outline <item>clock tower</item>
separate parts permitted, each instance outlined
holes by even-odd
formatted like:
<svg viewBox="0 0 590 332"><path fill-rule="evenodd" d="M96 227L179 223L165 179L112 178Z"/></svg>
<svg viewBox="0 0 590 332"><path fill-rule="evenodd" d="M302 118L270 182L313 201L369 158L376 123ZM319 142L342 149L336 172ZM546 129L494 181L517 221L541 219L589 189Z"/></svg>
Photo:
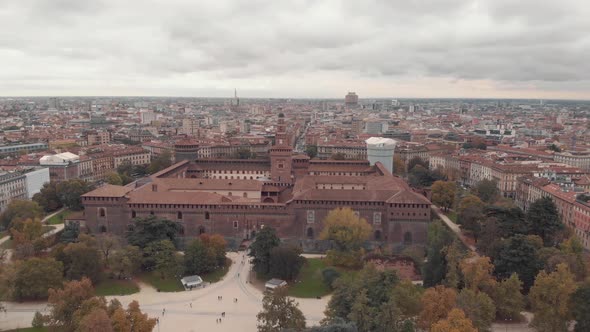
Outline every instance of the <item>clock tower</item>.
<svg viewBox="0 0 590 332"><path fill-rule="evenodd" d="M292 184L292 148L288 141L284 116L281 112L278 117L277 129L275 135L275 143L269 152L271 161L271 178L273 182L283 183L288 184Z"/></svg>

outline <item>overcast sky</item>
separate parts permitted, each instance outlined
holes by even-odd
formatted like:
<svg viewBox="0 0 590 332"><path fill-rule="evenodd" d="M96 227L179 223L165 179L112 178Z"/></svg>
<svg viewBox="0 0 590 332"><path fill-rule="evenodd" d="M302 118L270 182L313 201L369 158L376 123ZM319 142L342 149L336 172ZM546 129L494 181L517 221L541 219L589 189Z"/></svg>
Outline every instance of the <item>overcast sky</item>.
<svg viewBox="0 0 590 332"><path fill-rule="evenodd" d="M232 96L234 87L242 97L312 97L341 98L349 91L355 91L362 97L470 97L590 99L590 2L586 0L403 0L324 1L320 0L161 0L0 0L0 96L58 95L128 95L216 97Z"/></svg>

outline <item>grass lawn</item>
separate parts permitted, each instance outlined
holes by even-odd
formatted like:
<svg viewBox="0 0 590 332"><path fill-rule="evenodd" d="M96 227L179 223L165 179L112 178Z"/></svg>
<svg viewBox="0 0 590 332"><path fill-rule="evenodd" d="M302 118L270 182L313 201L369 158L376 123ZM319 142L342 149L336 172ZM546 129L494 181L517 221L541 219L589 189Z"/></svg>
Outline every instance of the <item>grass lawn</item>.
<svg viewBox="0 0 590 332"><path fill-rule="evenodd" d="M208 282L213 283L220 281L227 273L232 263L231 259L227 258L226 259L225 264L223 268L217 270L211 273L205 274L201 276L204 282Z"/></svg>
<svg viewBox="0 0 590 332"><path fill-rule="evenodd" d="M131 280L125 280L107 279L99 282L95 287L95 291L96 295L101 296L122 295L126 295L133 294L139 292L139 288L137 284Z"/></svg>
<svg viewBox="0 0 590 332"><path fill-rule="evenodd" d="M308 258L306 263L302 268L296 281L289 283L288 291L288 295L301 298L314 298L318 296L323 296L329 294L331 290L323 281L322 274L322 270L326 268L326 264L325 259L313 258Z"/></svg>
<svg viewBox="0 0 590 332"><path fill-rule="evenodd" d="M184 291L184 288L181 283L179 278L174 278L162 279L157 273L153 272L149 272L147 273L143 273L140 277L141 280L149 284L155 288L160 290L162 292L173 292Z"/></svg>
<svg viewBox="0 0 590 332"><path fill-rule="evenodd" d="M64 219L73 211L66 209L60 212L61 213L56 214L47 220L47 224L52 225L64 223Z"/></svg>
<svg viewBox="0 0 590 332"><path fill-rule="evenodd" d="M45 327L37 328L31 327L27 327L29 328L20 328L11 330L7 330L4 332L44 332L49 331L49 329Z"/></svg>

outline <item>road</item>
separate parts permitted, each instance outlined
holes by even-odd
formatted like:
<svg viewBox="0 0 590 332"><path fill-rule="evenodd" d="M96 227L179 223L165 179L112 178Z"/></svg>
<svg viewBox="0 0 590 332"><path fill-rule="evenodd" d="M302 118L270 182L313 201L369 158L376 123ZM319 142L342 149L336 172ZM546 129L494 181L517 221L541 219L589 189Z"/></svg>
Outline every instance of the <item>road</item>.
<svg viewBox="0 0 590 332"><path fill-rule="evenodd" d="M474 253L477 254L475 246L469 243L465 237L461 232L460 226L451 221L437 206L433 205L432 204L432 208L440 219L446 224L451 231L455 233L462 243Z"/></svg>
<svg viewBox="0 0 590 332"><path fill-rule="evenodd" d="M229 332L242 331L256 331L256 314L262 310L262 292L247 282L250 266L247 259L243 259L243 253L229 253L228 256L233 263L224 279L207 287L190 291L171 293L158 293L154 288L141 283L141 291L137 294L116 297L125 306L131 301L136 300L140 303L141 309L151 317L159 317L159 324L154 331L225 331ZM6 303L7 314L0 314L0 330L5 329L30 326L35 311L43 311L47 308L45 303ZM323 312L330 297L325 297L321 299L296 299L307 320L308 325L315 325L324 317ZM221 317L221 312L227 313L220 324L216 323L216 319ZM238 303L234 302L234 298L238 298ZM222 300L218 300L218 296L222 296ZM115 297L107 297L108 300Z"/></svg>

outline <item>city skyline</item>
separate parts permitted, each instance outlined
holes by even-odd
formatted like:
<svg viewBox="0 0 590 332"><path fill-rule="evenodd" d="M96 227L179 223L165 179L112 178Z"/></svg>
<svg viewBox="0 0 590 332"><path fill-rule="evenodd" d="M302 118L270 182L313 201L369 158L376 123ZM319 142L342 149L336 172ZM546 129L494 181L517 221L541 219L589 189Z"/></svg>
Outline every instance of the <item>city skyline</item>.
<svg viewBox="0 0 590 332"><path fill-rule="evenodd" d="M0 17L10 28L0 34L0 61L5 67L0 76L0 96L135 96L231 97L236 86L240 98L343 98L346 91L355 91L362 98L444 98L563 99L588 100L590 96L589 64L585 59L590 52L589 23L590 7L582 1L569 0L540 6L534 1L470 1L456 0L390 4L384 1L372 1L360 4L331 1L314 2L298 1L287 4L268 1L257 1L246 4L235 1L164 2L104 1L81 2L69 0L56 1L6 2L0 10Z"/></svg>

